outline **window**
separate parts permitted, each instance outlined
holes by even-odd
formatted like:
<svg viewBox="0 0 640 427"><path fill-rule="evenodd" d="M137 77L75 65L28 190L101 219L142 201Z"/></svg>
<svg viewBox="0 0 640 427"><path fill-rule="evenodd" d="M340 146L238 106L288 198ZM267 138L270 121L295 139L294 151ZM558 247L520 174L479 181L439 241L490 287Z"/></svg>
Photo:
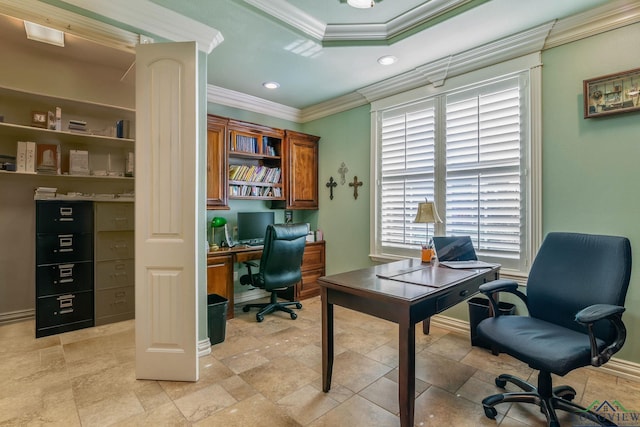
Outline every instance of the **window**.
<svg viewBox="0 0 640 427"><path fill-rule="evenodd" d="M374 110L377 126L376 148L376 209L374 253L379 256L416 256L421 245L434 235L470 235L480 259L501 263L503 268L524 272L528 267L529 254L528 193L528 173L530 169L529 104L529 71L456 90L449 90L419 101ZM426 198L435 201L445 224L417 224L413 222L418 204Z"/></svg>

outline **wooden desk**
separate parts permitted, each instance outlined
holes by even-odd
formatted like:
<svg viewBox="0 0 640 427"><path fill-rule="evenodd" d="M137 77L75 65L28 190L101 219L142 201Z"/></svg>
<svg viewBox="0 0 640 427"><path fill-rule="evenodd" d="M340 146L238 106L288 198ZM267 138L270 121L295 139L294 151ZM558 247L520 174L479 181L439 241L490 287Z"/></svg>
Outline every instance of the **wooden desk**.
<svg viewBox="0 0 640 427"><path fill-rule="evenodd" d="M399 327L399 397L400 419L402 427L414 427L415 380L415 324L421 321L428 321L429 317L451 307L478 292L478 288L481 284L497 279L499 275L499 267L473 270L455 270L447 268L422 264L419 259L409 259L354 271L323 277L318 280L322 304L322 352L323 392L330 391L334 354L333 304L335 304L397 323ZM432 287L381 278L377 275L391 276L402 271L419 269L421 267L426 268L425 281L439 287Z"/></svg>
<svg viewBox="0 0 640 427"><path fill-rule="evenodd" d="M227 319L234 318L234 264L252 260L260 260L262 253L262 246L239 246L231 248L222 248L208 253L207 262L207 293L220 295L228 299ZM293 300L298 300L319 295L319 288L316 282L318 278L325 274L325 241L306 243L302 266L302 282L279 296Z"/></svg>

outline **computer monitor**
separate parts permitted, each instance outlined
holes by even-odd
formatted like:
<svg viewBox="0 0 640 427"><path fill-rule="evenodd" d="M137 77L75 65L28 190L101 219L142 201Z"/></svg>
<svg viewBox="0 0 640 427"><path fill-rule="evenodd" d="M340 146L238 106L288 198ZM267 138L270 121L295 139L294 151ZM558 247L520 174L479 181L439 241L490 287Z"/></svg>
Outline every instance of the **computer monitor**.
<svg viewBox="0 0 640 427"><path fill-rule="evenodd" d="M266 233L266 229L269 224L274 224L274 212L238 212L237 218L238 244L261 245L264 243L264 238Z"/></svg>

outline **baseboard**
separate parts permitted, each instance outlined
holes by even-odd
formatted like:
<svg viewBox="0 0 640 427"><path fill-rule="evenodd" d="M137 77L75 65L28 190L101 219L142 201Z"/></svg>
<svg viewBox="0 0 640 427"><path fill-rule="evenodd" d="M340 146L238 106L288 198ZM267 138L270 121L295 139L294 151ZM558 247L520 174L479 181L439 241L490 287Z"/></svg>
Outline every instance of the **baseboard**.
<svg viewBox="0 0 640 427"><path fill-rule="evenodd" d="M234 304L244 303L250 301L258 299L270 297L270 293L263 290L264 289L254 288L256 289L249 290L244 292L234 293Z"/></svg>
<svg viewBox="0 0 640 427"><path fill-rule="evenodd" d="M35 319L35 309L29 309L27 310L23 310L11 312L4 313L0 313L0 324L11 323L21 321Z"/></svg>
<svg viewBox="0 0 640 427"><path fill-rule="evenodd" d="M198 357L202 357L211 354L211 343L208 337L207 338L198 342L197 347Z"/></svg>
<svg viewBox="0 0 640 427"><path fill-rule="evenodd" d="M589 367L589 368L634 381L640 382L640 364L616 358L612 358L604 365L600 367ZM469 322L446 316L436 315L431 318L431 325L444 329L457 334L469 336L470 332Z"/></svg>

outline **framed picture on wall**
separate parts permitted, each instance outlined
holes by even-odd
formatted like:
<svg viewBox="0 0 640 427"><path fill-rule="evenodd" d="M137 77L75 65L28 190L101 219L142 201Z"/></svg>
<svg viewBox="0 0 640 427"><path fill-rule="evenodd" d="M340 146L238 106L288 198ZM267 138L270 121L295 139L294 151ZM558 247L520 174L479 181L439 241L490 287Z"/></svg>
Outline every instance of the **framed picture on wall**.
<svg viewBox="0 0 640 427"><path fill-rule="evenodd" d="M583 81L584 119L589 118L598 117L640 110L640 68L590 79Z"/></svg>

